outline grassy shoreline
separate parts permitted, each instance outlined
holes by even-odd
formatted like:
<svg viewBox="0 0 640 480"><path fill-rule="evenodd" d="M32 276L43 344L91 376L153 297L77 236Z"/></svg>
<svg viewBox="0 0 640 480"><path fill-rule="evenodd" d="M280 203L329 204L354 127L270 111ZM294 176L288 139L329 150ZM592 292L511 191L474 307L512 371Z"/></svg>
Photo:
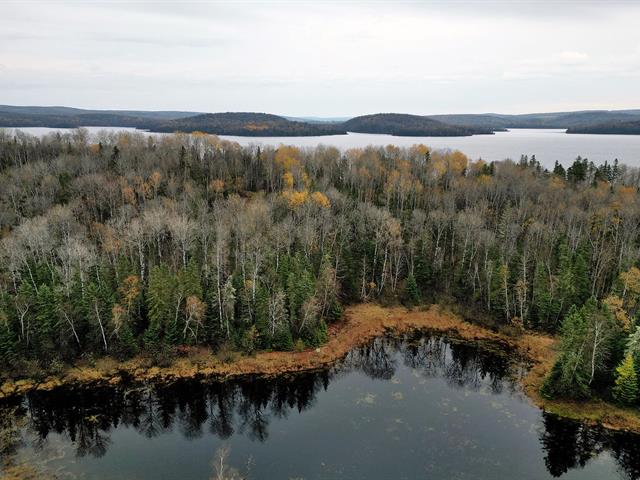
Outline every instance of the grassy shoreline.
<svg viewBox="0 0 640 480"><path fill-rule="evenodd" d="M551 413L592 424L600 424L609 429L640 432L640 416L637 410L620 407L597 399L588 401L549 400L542 397L539 392L540 386L556 358L555 340L548 336L526 332L516 336L499 333L466 321L459 316L434 305L420 309L408 310L403 307L384 307L374 304L361 304L346 308L344 320L330 328L328 342L318 349L299 352L260 352L253 356L240 356L229 361L223 361L205 349L195 351L185 357L178 357L167 367L154 366L146 358L136 358L122 362L107 358L98 361L93 365L76 365L58 376L50 376L41 381L27 380L7 380L0 387L0 399L22 394L35 390L49 390L64 385L88 386L98 384L119 384L125 377L141 382L169 382L180 379L201 378L229 379L249 375L267 377L326 368L342 358L351 350L385 333L399 334L419 330L427 330L442 333L452 333L464 340L471 341L489 340L510 346L531 362L531 367L521 381L523 390L534 405Z"/></svg>

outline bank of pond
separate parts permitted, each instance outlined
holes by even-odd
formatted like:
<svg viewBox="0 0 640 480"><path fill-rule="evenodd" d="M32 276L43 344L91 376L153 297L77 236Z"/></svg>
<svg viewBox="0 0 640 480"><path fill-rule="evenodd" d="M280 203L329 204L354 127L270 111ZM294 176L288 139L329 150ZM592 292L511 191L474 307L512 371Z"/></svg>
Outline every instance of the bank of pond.
<svg viewBox="0 0 640 480"><path fill-rule="evenodd" d="M178 381L167 385L130 382L89 388L68 386L48 391L35 391L3 402L0 410L2 467L6 478L35 478L148 479L216 479L223 464L226 478L382 479L426 477L432 479L473 478L538 479L560 477L568 479L640 478L640 435L615 432L549 415L534 407L521 390L520 381L528 368L518 353L487 342L467 342L445 334L414 333L402 336L384 336L355 349L329 369L268 379L249 377L226 382L198 379Z"/></svg>

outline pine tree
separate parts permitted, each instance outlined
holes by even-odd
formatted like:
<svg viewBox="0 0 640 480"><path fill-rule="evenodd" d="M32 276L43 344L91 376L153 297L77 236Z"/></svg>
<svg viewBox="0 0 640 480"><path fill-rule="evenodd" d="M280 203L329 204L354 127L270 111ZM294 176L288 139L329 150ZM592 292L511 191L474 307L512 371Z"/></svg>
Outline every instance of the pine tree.
<svg viewBox="0 0 640 480"><path fill-rule="evenodd" d="M406 280L405 288L405 292L409 305L414 306L420 304L421 300L421 296L414 275L410 272Z"/></svg>
<svg viewBox="0 0 640 480"><path fill-rule="evenodd" d="M150 273L147 300L148 308L149 324L144 335L144 345L153 348L161 344L166 329L170 329L172 324L175 323L175 314L173 302L175 288L173 276L165 265L153 267Z"/></svg>
<svg viewBox="0 0 640 480"><path fill-rule="evenodd" d="M557 317L562 318L563 314L569 310L571 306L575 305L576 291L576 286L574 272L573 262L571 253L566 243L562 241L558 248L558 269L557 273L558 279L558 295L560 303Z"/></svg>
<svg viewBox="0 0 640 480"><path fill-rule="evenodd" d="M17 359L17 354L16 349L17 341L16 337L9 324L8 317L4 311L0 310L0 364L7 366L14 364Z"/></svg>
<svg viewBox="0 0 640 480"><path fill-rule="evenodd" d="M555 320L557 312L555 310L550 289L548 272L542 262L538 262L536 265L533 282L533 314L535 327L552 331L555 329Z"/></svg>
<svg viewBox="0 0 640 480"><path fill-rule="evenodd" d="M293 258L287 280L287 290L286 290L289 306L289 316L291 324L295 326L299 320L300 311L305 301L313 295L314 289L314 282L306 261L300 255Z"/></svg>
<svg viewBox="0 0 640 480"><path fill-rule="evenodd" d="M562 178L566 178L566 172L563 166L556 160L555 163L553 171L554 174Z"/></svg>
<svg viewBox="0 0 640 480"><path fill-rule="evenodd" d="M255 326L259 334L260 343L263 348L269 348L270 342L268 327L269 319L269 298L268 291L261 284L257 289L256 293L255 312Z"/></svg>
<svg viewBox="0 0 640 480"><path fill-rule="evenodd" d="M579 306L586 302L591 295L591 279L588 264L588 251L586 247L582 246L574 255L572 269L572 274L574 285L574 293L572 301L575 305Z"/></svg>
<svg viewBox="0 0 640 480"><path fill-rule="evenodd" d="M615 399L619 402L626 405L631 405L635 404L638 398L638 382L634 364L633 356L629 352L621 363L616 369L616 374L615 385L612 392Z"/></svg>
<svg viewBox="0 0 640 480"><path fill-rule="evenodd" d="M57 327L57 316L56 297L52 288L47 285L41 285L36 296L35 324L35 334L37 341L37 347L41 355L47 357L55 352L58 346L55 341L55 334Z"/></svg>

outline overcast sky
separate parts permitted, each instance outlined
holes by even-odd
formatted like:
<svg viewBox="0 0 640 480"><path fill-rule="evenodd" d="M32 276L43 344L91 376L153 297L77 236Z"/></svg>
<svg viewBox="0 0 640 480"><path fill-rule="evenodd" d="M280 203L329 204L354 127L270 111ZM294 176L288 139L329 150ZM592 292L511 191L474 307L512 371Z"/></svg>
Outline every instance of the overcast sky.
<svg viewBox="0 0 640 480"><path fill-rule="evenodd" d="M492 1L386 2L346 1L125 2L0 0L0 103L22 105L61 105L91 108L210 111L260 111L290 115L344 116L385 111L421 114L498 112L511 113L587 109L640 108L640 1Z"/></svg>

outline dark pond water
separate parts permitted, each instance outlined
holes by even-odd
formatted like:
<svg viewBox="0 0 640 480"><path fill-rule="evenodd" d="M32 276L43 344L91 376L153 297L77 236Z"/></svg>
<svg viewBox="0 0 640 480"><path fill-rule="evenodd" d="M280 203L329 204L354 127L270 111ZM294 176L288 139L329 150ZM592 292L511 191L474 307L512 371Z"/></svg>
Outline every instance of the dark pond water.
<svg viewBox="0 0 640 480"><path fill-rule="evenodd" d="M442 337L414 337L401 339L380 339L354 352L331 370L271 381L259 380L229 383L187 382L165 387L126 387L93 389L88 391L68 390L32 394L14 405L3 405L2 455L5 461L27 462L60 478L113 479L214 479L220 452L228 452L224 464L253 479L539 479L551 478L580 479L640 478L640 438L629 434L616 434L547 416L531 405L518 390L517 378L524 370L508 355L495 354L487 348Z"/></svg>

